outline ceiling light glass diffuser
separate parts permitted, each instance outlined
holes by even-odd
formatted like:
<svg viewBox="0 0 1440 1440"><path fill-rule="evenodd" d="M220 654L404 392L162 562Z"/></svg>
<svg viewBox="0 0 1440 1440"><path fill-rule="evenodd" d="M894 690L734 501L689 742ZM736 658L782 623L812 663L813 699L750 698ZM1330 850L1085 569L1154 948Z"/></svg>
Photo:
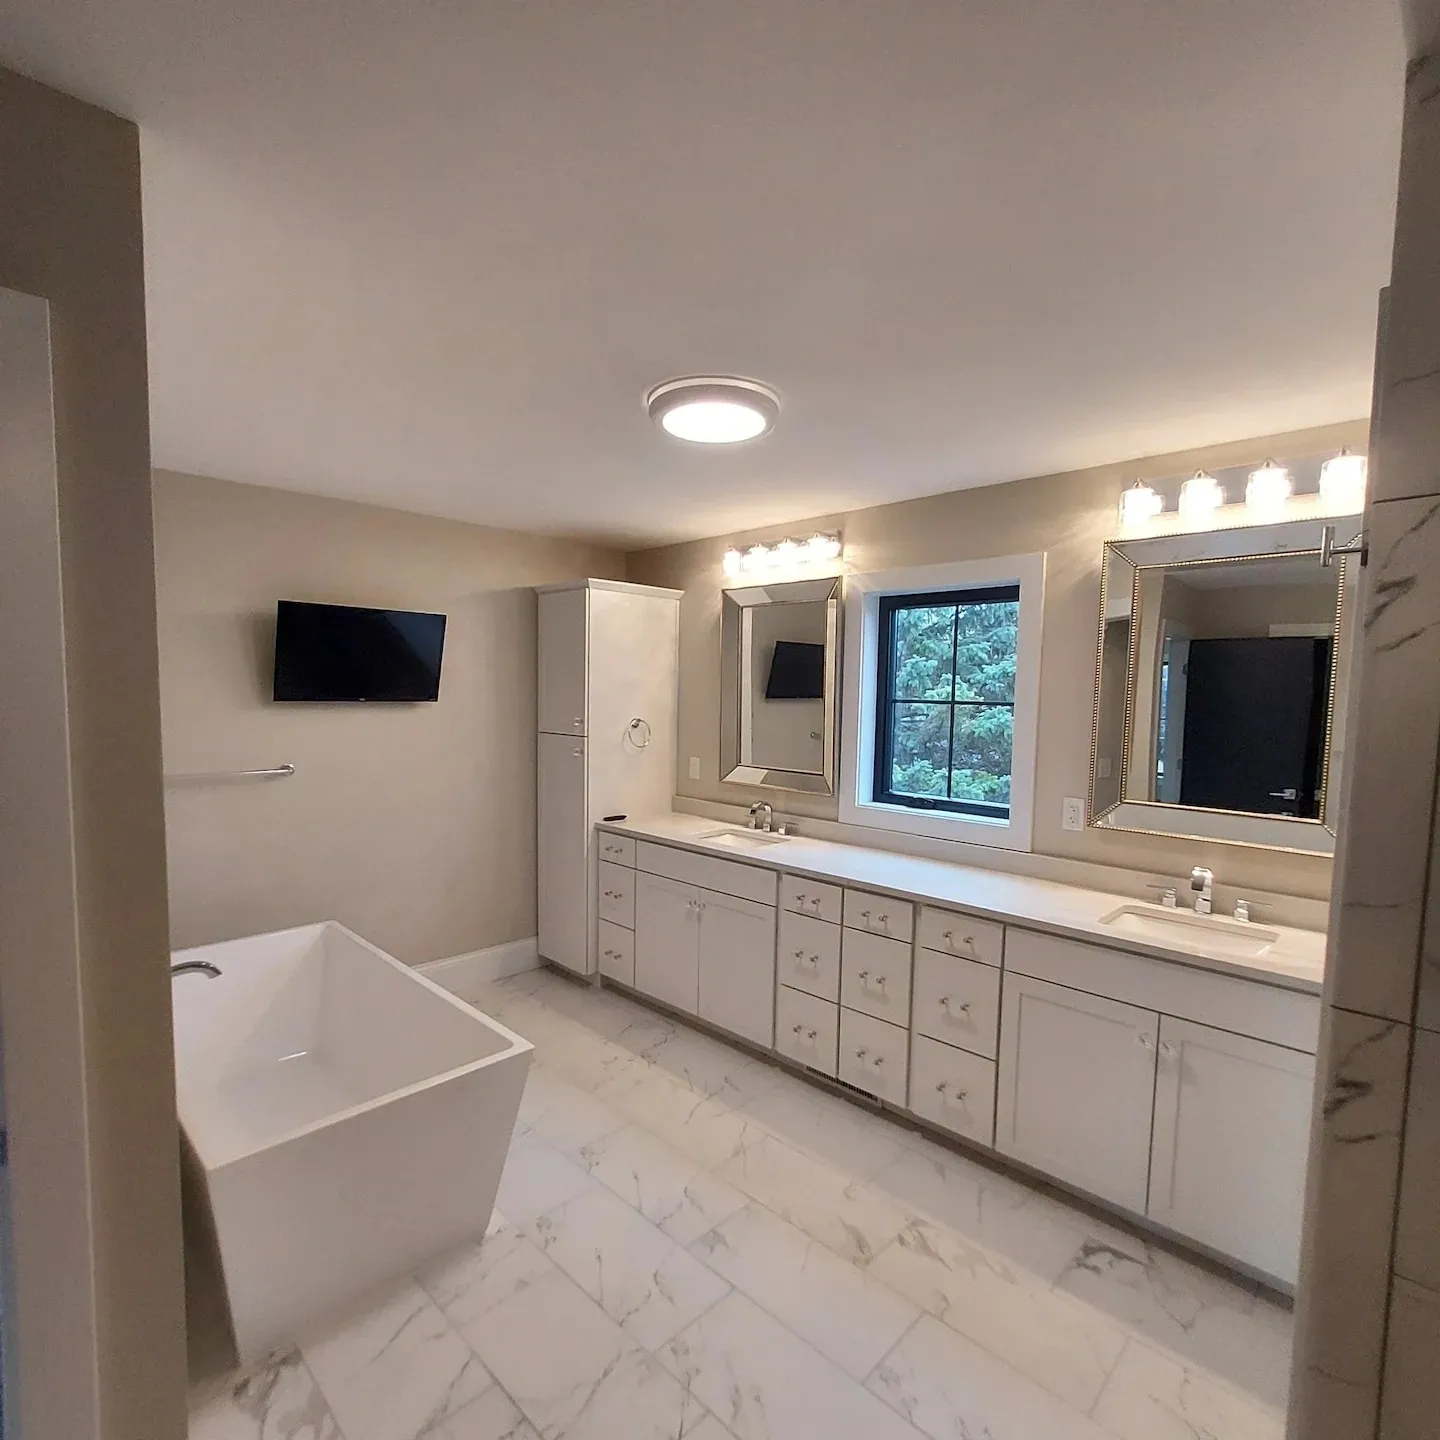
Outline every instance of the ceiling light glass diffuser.
<svg viewBox="0 0 1440 1440"><path fill-rule="evenodd" d="M1224 489L1215 478L1203 470L1197 470L1193 477L1186 481L1181 489L1179 499L1179 513L1185 521L1192 524L1208 523L1213 512L1224 504Z"/></svg>
<svg viewBox="0 0 1440 1440"><path fill-rule="evenodd" d="M757 438L771 431L779 414L780 404L777 392L758 382L737 377L714 377L694 376L669 380L649 391L645 405L652 420L673 437L696 444L732 444Z"/></svg>
<svg viewBox="0 0 1440 1440"><path fill-rule="evenodd" d="M1322 501L1329 507L1358 510L1363 508L1368 465L1366 456L1351 453L1347 447L1325 462L1320 471L1319 489Z"/></svg>
<svg viewBox="0 0 1440 1440"><path fill-rule="evenodd" d="M1151 487L1138 480L1133 485L1124 491L1120 500L1119 515L1121 525L1127 528L1145 523L1161 513L1164 507L1163 497Z"/></svg>
<svg viewBox="0 0 1440 1440"><path fill-rule="evenodd" d="M1283 513L1292 491L1292 482L1289 470L1268 458L1263 465L1250 473L1246 490L1246 506L1261 516L1277 516Z"/></svg>

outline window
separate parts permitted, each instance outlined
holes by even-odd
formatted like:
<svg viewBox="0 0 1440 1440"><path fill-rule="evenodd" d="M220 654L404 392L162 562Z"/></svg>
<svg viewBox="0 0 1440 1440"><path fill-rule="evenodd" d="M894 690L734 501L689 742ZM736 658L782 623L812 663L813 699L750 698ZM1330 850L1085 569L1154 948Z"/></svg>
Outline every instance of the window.
<svg viewBox="0 0 1440 1440"><path fill-rule="evenodd" d="M936 592L879 595L872 802L1008 822L1010 818L1020 600L1018 583Z"/></svg>
<svg viewBox="0 0 1440 1440"><path fill-rule="evenodd" d="M1033 841L1045 561L1043 552L965 560L849 575L845 583L842 752L838 805L841 824L1011 850L1030 850Z"/></svg>

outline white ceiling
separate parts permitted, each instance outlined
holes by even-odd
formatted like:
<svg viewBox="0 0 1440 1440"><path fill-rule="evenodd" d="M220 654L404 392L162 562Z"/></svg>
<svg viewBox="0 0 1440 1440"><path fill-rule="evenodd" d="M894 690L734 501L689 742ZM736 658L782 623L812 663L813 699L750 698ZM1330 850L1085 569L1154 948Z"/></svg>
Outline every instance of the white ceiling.
<svg viewBox="0 0 1440 1440"><path fill-rule="evenodd" d="M1352 417L1368 410L1375 293L1388 274L1404 52L1394 0L824 0L304 0L4 0L0 58L139 121L143 138L155 462L162 466L505 525L655 543ZM667 439L644 417L642 393L657 380L692 371L749 373L780 388L786 407L774 435L736 450L704 451Z"/></svg>

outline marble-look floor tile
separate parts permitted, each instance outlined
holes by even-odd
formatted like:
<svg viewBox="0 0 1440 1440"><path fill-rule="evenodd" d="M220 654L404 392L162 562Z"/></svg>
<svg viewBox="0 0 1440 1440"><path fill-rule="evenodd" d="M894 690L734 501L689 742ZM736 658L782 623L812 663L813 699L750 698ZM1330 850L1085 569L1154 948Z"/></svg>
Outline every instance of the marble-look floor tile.
<svg viewBox="0 0 1440 1440"><path fill-rule="evenodd" d="M571 1157L586 1145L620 1128L626 1123L625 1117L544 1065L531 1068L518 1116L529 1132Z"/></svg>
<svg viewBox="0 0 1440 1440"><path fill-rule="evenodd" d="M865 1180L907 1153L899 1128L887 1119L789 1076L781 1076L782 1082L745 1107L745 1114L784 1142Z"/></svg>
<svg viewBox="0 0 1440 1440"><path fill-rule="evenodd" d="M671 1033L643 1047L638 1058L697 1094L738 1108L772 1090L784 1080L784 1072L769 1062L757 1059L706 1035L673 1026Z"/></svg>
<svg viewBox="0 0 1440 1440"><path fill-rule="evenodd" d="M518 1230L507 1228L477 1245L468 1246L423 1268L417 1279L458 1329L479 1319L496 1306L557 1273L555 1265Z"/></svg>
<svg viewBox="0 0 1440 1440"><path fill-rule="evenodd" d="M920 1314L918 1308L857 1267L838 1257L812 1237L753 1203L693 1244L691 1252L856 1379L862 1380Z"/></svg>
<svg viewBox="0 0 1440 1440"><path fill-rule="evenodd" d="M598 1188L539 1216L527 1229L538 1248L551 1259L639 1343L648 1350L656 1350L727 1293L730 1285L605 1188Z"/></svg>
<svg viewBox="0 0 1440 1440"><path fill-rule="evenodd" d="M354 1316L305 1341L301 1352L348 1440L416 1440L437 1428L481 1396L493 1383L488 1372L425 1291L415 1282L407 1282Z"/></svg>
<svg viewBox="0 0 1440 1440"><path fill-rule="evenodd" d="M518 1408L497 1384L491 1387L481 1398L437 1426L423 1432L422 1440L540 1440L539 1434L525 1419Z"/></svg>
<svg viewBox="0 0 1440 1440"><path fill-rule="evenodd" d="M1294 1320L1288 1308L1258 1296L1248 1287L1207 1271L1155 1246L1118 1246L1104 1241L1087 1241L1059 1281L1056 1290L1068 1293L1135 1334L1145 1337L1189 1364L1195 1364L1267 1404L1283 1408L1288 1396Z"/></svg>
<svg viewBox="0 0 1440 1440"><path fill-rule="evenodd" d="M693 1429L687 1431L686 1440L735 1440L730 1432L712 1415L706 1414Z"/></svg>
<svg viewBox="0 0 1440 1440"><path fill-rule="evenodd" d="M866 1264L897 1236L907 1223L907 1214L887 1198L866 1188L861 1182L768 1135L747 1146L718 1168L719 1176L853 1263Z"/></svg>
<svg viewBox="0 0 1440 1440"><path fill-rule="evenodd" d="M892 1198L910 1213L975 1240L1046 1283L1053 1283L1069 1264L1086 1237L1087 1217L1029 1186L934 1143L925 1141L911 1144L904 1155L882 1170L869 1183L871 1188Z"/></svg>
<svg viewBox="0 0 1440 1440"><path fill-rule="evenodd" d="M655 1067L637 1065L598 1088L598 1097L708 1169L717 1169L765 1133L723 1101L704 1097Z"/></svg>
<svg viewBox="0 0 1440 1440"><path fill-rule="evenodd" d="M557 1270L551 1277L512 1296L464 1327L466 1338L531 1423L546 1440L677 1440L704 1417L689 1393L566 1276Z"/></svg>
<svg viewBox="0 0 1440 1440"><path fill-rule="evenodd" d="M1300 1359L1295 1378L1295 1433L1309 1440L1351 1440L1371 1423L1378 1403L1410 1041L1408 1027L1329 1007L1322 1027L1320 1061L1324 1078L1321 1125L1310 1166L1310 1205L1302 1264L1305 1274L1296 1339Z"/></svg>
<svg viewBox="0 0 1440 1440"><path fill-rule="evenodd" d="M733 1433L737 1440L916 1440L912 1430L880 1401L738 1291L725 1299L658 1353L661 1363Z"/></svg>
<svg viewBox="0 0 1440 1440"><path fill-rule="evenodd" d="M345 1440L319 1387L297 1352L293 1350L241 1381L235 1383L190 1414L188 1440Z"/></svg>
<svg viewBox="0 0 1440 1440"><path fill-rule="evenodd" d="M931 1317L924 1317L886 1358L869 1379L867 1387L932 1440L1113 1440L1099 1426L990 1354Z"/></svg>
<svg viewBox="0 0 1440 1440"><path fill-rule="evenodd" d="M1102 1313L1055 1290L996 1255L926 1222L915 1222L868 1267L872 1275L1077 1409L1087 1412L1098 1397L1126 1343L1126 1331Z"/></svg>
<svg viewBox="0 0 1440 1440"><path fill-rule="evenodd" d="M553 1147L533 1136L526 1135L512 1143L500 1183L496 1203L513 1224L523 1225L542 1213L595 1187L597 1183L583 1170Z"/></svg>
<svg viewBox="0 0 1440 1440"><path fill-rule="evenodd" d="M1193 1440L1216 1436L1216 1440L1283 1440L1285 1428L1284 1410L1267 1405L1226 1385L1207 1372L1191 1366L1134 1339L1128 1345L1093 1412L1095 1420L1121 1440Z"/></svg>
<svg viewBox="0 0 1440 1440"><path fill-rule="evenodd" d="M746 1197L694 1160L640 1126L630 1125L585 1146L576 1158L585 1170L681 1245L687 1245L748 1203Z"/></svg>

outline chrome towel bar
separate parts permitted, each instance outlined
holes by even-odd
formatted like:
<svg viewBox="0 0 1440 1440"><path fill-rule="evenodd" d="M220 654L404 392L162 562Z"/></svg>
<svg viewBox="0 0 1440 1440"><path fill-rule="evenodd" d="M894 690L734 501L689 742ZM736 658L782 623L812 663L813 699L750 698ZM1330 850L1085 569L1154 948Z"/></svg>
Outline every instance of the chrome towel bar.
<svg viewBox="0 0 1440 1440"><path fill-rule="evenodd" d="M284 778L296 774L296 765L288 763L279 766L257 769L176 774L167 774L164 779L169 783L187 783L258 778Z"/></svg>

